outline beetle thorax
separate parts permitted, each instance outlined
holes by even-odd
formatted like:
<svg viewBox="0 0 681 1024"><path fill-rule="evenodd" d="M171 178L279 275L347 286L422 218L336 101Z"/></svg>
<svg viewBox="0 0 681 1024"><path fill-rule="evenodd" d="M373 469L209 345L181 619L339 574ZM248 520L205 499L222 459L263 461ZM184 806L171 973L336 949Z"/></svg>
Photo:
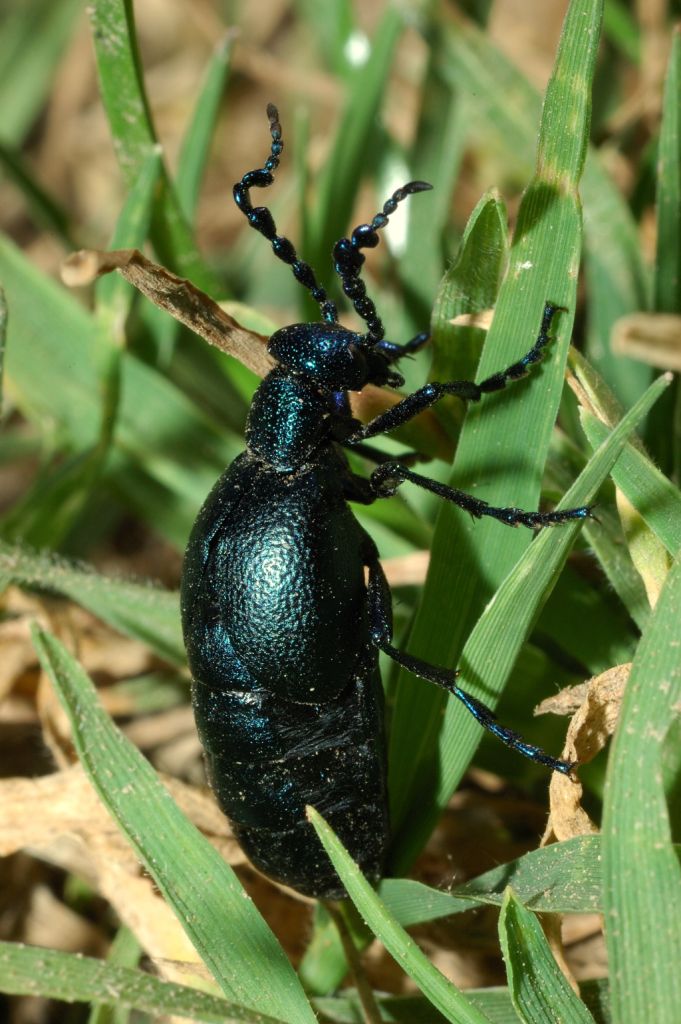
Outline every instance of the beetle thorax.
<svg viewBox="0 0 681 1024"><path fill-rule="evenodd" d="M330 395L309 377L292 373L281 367L273 370L262 382L255 394L246 426L246 438L249 450L264 462L282 471L293 470L308 462L311 455L328 436L328 419L330 407Z"/></svg>

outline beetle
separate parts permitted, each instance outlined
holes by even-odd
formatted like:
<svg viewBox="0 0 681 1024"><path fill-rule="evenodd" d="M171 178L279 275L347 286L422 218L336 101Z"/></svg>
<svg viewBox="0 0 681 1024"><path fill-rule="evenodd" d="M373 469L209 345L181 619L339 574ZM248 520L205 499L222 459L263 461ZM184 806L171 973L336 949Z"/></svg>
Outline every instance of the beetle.
<svg viewBox="0 0 681 1024"><path fill-rule="evenodd" d="M413 180L393 193L370 223L361 225L334 245L333 259L343 290L368 329L360 334L339 324L336 306L287 238L279 236L269 208L251 204L251 189L271 186L283 147L277 108L267 106L272 147L263 167L247 172L232 190L236 205L319 304L321 321L284 326L270 337L267 349L277 363L254 394L246 429L246 448L217 482L198 515L185 554L181 591L183 630L192 677L193 706L212 789L250 860L269 876L312 897L341 898L346 892L304 814L308 803L320 810L370 880L379 878L389 840L383 693L378 667L379 650L420 677L443 687L464 703L480 724L517 751L553 770L569 774L574 766L550 756L498 723L491 709L456 684L456 673L397 650L392 643L391 595L374 543L352 513L348 501L367 504L391 495L406 481L429 490L478 517L490 516L507 525L536 528L590 517L590 507L540 513L499 507L413 472L414 452L399 458L388 457L365 442L408 421L448 393L473 402L523 376L542 355L557 306L546 302L537 340L523 358L483 381L428 383L364 425L352 417L347 393L371 384L396 388L405 382L394 365L427 342L425 333L400 346L385 339L383 324L360 276L365 250L378 245L378 234L401 201L432 186ZM367 480L351 471L344 449L359 452L377 465Z"/></svg>

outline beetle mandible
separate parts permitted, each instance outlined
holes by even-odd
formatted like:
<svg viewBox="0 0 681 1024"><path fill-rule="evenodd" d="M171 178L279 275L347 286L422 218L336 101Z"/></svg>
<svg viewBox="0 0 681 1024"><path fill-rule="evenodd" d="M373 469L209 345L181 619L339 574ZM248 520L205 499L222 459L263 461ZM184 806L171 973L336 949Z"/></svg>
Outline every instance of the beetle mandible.
<svg viewBox="0 0 681 1024"><path fill-rule="evenodd" d="M380 232L402 199L432 186L415 180L397 190L374 218L334 244L333 259L343 290L368 329L362 335L339 325L336 307L288 239L279 236L269 209L251 204L250 189L270 186L283 146L277 108L268 106L272 150L263 167L247 172L232 190L237 206L319 304L322 322L289 325L273 333L267 347L277 364L256 390L247 422L245 450L217 482L196 519L185 556L181 598L184 635L193 681L193 706L213 791L250 860L266 874L312 897L338 898L346 893L304 814L307 803L322 812L369 879L379 878L389 838L382 689L377 663L379 650L420 677L442 686L461 701L483 726L530 759L567 774L574 766L553 758L498 723L490 709L456 684L456 674L395 649L392 642L391 594L374 543L355 518L347 501L368 504L393 494L405 480L429 490L478 517L490 516L507 525L534 528L590 517L590 507L544 513L497 507L411 471L412 456L388 458L365 441L400 426L449 393L473 402L523 376L541 357L557 306L546 303L536 343L522 359L479 383L460 381L427 384L363 426L351 416L348 394L370 384L400 387L404 382L394 365L427 342L425 333L402 345L385 340L383 324L359 274L365 259L361 250L377 246ZM360 453L377 465L367 480L351 472L343 447Z"/></svg>

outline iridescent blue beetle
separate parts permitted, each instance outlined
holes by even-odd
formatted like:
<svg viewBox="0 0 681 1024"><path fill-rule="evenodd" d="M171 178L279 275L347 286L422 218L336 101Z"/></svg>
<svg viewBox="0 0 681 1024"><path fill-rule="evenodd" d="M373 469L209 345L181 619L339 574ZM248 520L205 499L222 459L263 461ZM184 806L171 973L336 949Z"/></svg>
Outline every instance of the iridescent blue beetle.
<svg viewBox="0 0 681 1024"><path fill-rule="evenodd" d="M248 172L233 188L236 204L320 305L322 322L291 325L273 333L267 349L278 363L257 389L247 421L247 447L215 485L195 523L186 553L182 584L183 629L193 680L193 704L212 787L247 855L264 873L311 896L343 897L343 888L305 816L305 805L314 805L327 819L369 879L379 878L389 840L382 688L378 668L379 651L458 697L483 726L528 758L567 774L573 766L549 756L497 723L491 710L456 684L456 674L400 652L392 645L391 596L374 543L352 514L348 500L368 504L393 494L404 480L428 489L477 517L491 516L508 525L535 528L590 516L589 507L546 513L496 507L410 471L413 453L391 459L364 442L393 429L450 393L473 402L519 378L540 358L557 307L547 303L536 343L523 359L478 384L468 381L427 384L364 426L352 417L347 394L370 384L398 387L404 383L394 364L426 342L424 334L401 346L385 340L383 325L359 275L365 258L360 250L378 245L378 233L403 198L431 187L417 180L396 191L369 225L364 223L334 245L333 262L344 291L368 328L363 335L339 325L336 307L287 239L279 236L269 209L251 205L250 189L270 186L283 147L277 110L268 106L272 148L264 167ZM357 451L378 464L368 480L350 471L343 447Z"/></svg>

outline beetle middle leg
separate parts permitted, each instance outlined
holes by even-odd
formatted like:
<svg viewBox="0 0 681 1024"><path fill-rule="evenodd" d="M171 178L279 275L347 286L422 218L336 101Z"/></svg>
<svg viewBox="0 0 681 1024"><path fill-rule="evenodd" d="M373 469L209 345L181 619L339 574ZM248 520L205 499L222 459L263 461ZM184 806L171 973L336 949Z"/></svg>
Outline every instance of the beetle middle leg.
<svg viewBox="0 0 681 1024"><path fill-rule="evenodd" d="M593 517L592 506L582 506L575 508L550 512L528 511L513 507L497 507L466 492L453 488L411 471L397 461L383 463L371 473L370 484L376 497L391 497L403 481L409 481L422 488L430 491L470 513L474 518L491 517L506 525L515 527L520 525L533 529L585 519Z"/></svg>
<svg viewBox="0 0 681 1024"><path fill-rule="evenodd" d="M370 445L361 442L345 445L349 450L378 465L398 463L403 466L409 466L422 461L428 461L432 458L427 454L412 450L406 451L402 453L394 454L384 452ZM376 496L375 492L372 491L374 499Z"/></svg>
<svg viewBox="0 0 681 1024"><path fill-rule="evenodd" d="M436 666L395 648L392 643L392 606L390 589L380 563L376 559L369 562L368 597L368 607L371 637L376 646L396 662L414 674L443 688L460 700L482 727L489 731L508 746L535 762L569 776L575 767L573 763L551 757L542 749L526 741L517 733L499 723L493 711L477 698L460 687L456 682L458 671Z"/></svg>

